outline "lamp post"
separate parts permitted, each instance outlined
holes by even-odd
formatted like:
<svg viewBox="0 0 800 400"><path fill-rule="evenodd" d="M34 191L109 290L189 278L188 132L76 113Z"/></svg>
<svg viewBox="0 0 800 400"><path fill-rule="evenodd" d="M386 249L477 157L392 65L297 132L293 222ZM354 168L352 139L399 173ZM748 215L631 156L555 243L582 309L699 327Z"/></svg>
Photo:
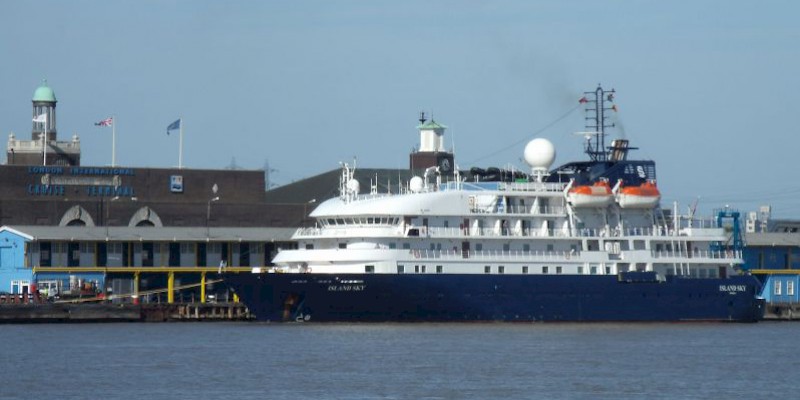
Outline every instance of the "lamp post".
<svg viewBox="0 0 800 400"><path fill-rule="evenodd" d="M220 197L216 196L208 200L207 205L206 225L207 233L207 238L211 237L210 236L210 225L209 227L210 221L211 206L212 202L214 202L219 201Z"/></svg>

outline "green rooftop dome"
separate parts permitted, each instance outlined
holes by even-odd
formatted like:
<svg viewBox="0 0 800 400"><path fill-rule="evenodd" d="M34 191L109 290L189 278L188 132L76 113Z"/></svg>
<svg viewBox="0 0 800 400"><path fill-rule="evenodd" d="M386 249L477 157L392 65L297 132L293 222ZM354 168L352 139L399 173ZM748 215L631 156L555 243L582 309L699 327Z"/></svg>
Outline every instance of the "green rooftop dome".
<svg viewBox="0 0 800 400"><path fill-rule="evenodd" d="M417 126L417 129L429 129L433 130L438 129L443 129L447 128L447 127L436 122L432 119L431 120L423 124Z"/></svg>
<svg viewBox="0 0 800 400"><path fill-rule="evenodd" d="M41 84L34 93L32 101L37 102L57 102L55 95L53 91L47 84L46 78L44 79Z"/></svg>

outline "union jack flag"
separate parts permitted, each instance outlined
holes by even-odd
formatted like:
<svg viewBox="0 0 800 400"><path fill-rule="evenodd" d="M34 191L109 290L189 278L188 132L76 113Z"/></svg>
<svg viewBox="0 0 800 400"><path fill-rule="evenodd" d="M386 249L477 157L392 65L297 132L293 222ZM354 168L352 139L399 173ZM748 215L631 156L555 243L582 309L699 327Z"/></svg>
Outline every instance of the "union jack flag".
<svg viewBox="0 0 800 400"><path fill-rule="evenodd" d="M113 123L113 119L114 118L110 117L108 118L107 118L95 123L94 125L97 126L111 126Z"/></svg>

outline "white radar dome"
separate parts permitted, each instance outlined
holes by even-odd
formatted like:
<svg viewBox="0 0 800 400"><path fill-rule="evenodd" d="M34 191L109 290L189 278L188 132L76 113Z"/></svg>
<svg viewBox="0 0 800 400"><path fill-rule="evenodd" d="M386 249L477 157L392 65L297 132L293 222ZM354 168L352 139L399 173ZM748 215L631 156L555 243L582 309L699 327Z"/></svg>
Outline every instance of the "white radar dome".
<svg viewBox="0 0 800 400"><path fill-rule="evenodd" d="M413 176L415 177L412 177L409 183L409 188L412 192L416 193L421 192L424 186L424 183L422 178L418 176Z"/></svg>
<svg viewBox="0 0 800 400"><path fill-rule="evenodd" d="M556 151L553 144L549 140L542 138L536 138L529 142L524 149L524 157L527 164L534 169L543 169L547 170L554 162L556 155Z"/></svg>
<svg viewBox="0 0 800 400"><path fill-rule="evenodd" d="M347 182L347 188L349 192L357 194L360 192L360 184L357 180L353 179Z"/></svg>

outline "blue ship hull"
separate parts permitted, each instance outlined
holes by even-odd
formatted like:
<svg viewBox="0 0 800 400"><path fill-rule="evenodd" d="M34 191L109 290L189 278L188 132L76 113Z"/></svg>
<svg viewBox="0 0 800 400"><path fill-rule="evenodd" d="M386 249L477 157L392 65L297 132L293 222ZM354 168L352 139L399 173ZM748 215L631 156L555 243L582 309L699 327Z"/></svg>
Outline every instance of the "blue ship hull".
<svg viewBox="0 0 800 400"><path fill-rule="evenodd" d="M753 322L760 320L764 312L764 301L756 297L761 287L753 276L737 276L720 279L694 279L672 278L659 282L653 273L625 273L618 276L570 275L347 274L228 273L223 277L258 320L279 322L302 321L380 322L393 321L720 321Z"/></svg>

